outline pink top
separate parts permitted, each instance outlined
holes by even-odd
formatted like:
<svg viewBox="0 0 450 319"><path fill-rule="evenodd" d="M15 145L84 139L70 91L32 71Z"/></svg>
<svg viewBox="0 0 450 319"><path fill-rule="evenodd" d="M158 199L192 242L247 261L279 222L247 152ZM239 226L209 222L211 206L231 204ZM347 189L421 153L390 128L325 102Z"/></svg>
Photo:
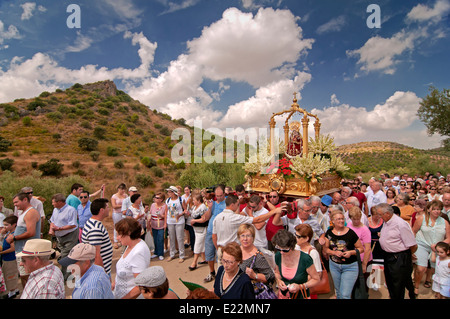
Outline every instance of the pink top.
<svg viewBox="0 0 450 319"><path fill-rule="evenodd" d="M154 203L153 203L150 208L149 212L151 217L151 227L154 229L163 229L165 224L164 221L166 217L166 210L167 206L168 205L164 204L160 207L156 207L158 206Z"/></svg>
<svg viewBox="0 0 450 319"><path fill-rule="evenodd" d="M380 233L380 238L379 242L383 250L390 253L395 253L399 252L404 251L417 244L414 234L410 226L407 222L397 215L393 214L391 219L385 223Z"/></svg>
<svg viewBox="0 0 450 319"><path fill-rule="evenodd" d="M283 277L289 280L291 280L295 275L296 274L297 268L289 268L287 267L282 265L282 271Z"/></svg>
<svg viewBox="0 0 450 319"><path fill-rule="evenodd" d="M354 231L358 236L363 246L368 243L371 244L371 233L368 227L364 225L359 226L361 227L356 227L350 222L347 226ZM364 254L363 252L360 256L362 262L364 259ZM371 250L370 255L369 261L373 259L372 252Z"/></svg>
<svg viewBox="0 0 450 319"><path fill-rule="evenodd" d="M116 194L114 194L113 193L112 198L114 198L116 202L116 205L120 205L121 206L124 199L127 197L121 198ZM121 213L121 207L120 208L115 208L113 209L113 213Z"/></svg>

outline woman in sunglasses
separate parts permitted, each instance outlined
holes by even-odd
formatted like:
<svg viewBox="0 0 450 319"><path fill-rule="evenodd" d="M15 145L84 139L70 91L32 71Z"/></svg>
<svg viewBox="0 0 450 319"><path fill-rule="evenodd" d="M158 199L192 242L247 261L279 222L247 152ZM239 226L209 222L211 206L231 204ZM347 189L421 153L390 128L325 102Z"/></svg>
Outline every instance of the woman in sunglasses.
<svg viewBox="0 0 450 319"><path fill-rule="evenodd" d="M153 237L154 239L155 249L153 258L158 256L159 260L164 260L164 235L167 228L167 212L168 208L165 202L165 194L162 192L157 192L153 198L153 202L150 208L150 212L149 213L150 217L149 219L150 223L147 227L152 230Z"/></svg>
<svg viewBox="0 0 450 319"><path fill-rule="evenodd" d="M297 239L292 233L284 229L277 231L273 238L272 242L277 251L275 254L275 264L276 262L275 275L276 281L279 289L278 294L278 298L283 299L302 299L311 297L308 289L318 284L320 280L312 259L308 254L296 249ZM301 292L306 291L305 295Z"/></svg>

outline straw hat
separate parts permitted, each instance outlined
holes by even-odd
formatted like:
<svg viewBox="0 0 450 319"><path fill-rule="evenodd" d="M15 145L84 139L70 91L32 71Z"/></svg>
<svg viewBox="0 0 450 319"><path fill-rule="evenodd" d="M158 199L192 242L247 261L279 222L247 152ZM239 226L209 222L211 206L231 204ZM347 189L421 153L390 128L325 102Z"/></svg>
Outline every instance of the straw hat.
<svg viewBox="0 0 450 319"><path fill-rule="evenodd" d="M174 186L170 186L170 187L165 190L167 191L171 191L178 195L178 188Z"/></svg>
<svg viewBox="0 0 450 319"><path fill-rule="evenodd" d="M45 256L53 254L56 250L52 249L52 245L51 241L43 239L31 239L26 242L22 251L16 255L17 257L32 256Z"/></svg>

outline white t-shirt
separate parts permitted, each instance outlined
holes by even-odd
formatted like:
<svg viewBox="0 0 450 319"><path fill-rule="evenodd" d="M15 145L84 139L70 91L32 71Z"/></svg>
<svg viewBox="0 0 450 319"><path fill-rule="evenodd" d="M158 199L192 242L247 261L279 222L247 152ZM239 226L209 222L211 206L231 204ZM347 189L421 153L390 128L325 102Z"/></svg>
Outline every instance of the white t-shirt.
<svg viewBox="0 0 450 319"><path fill-rule="evenodd" d="M374 193L368 194L367 199L368 211L370 212L371 207L374 206L375 206L381 203L387 203L387 199L386 194L382 191L380 190L376 193Z"/></svg>
<svg viewBox="0 0 450 319"><path fill-rule="evenodd" d="M268 241L266 235L266 231L267 219L264 223L266 224L260 229L259 230L255 228L255 236L254 245L259 248L268 248ZM267 209L263 207L261 210L253 212L253 217L257 217L264 214L269 213Z"/></svg>
<svg viewBox="0 0 450 319"><path fill-rule="evenodd" d="M116 273L114 295L116 299L121 299L127 294L136 286L134 280L134 274L138 274L150 266L150 262L151 254L149 249L146 243L142 240L137 244L133 248L125 258L123 256L117 261L116 268Z"/></svg>
<svg viewBox="0 0 450 319"><path fill-rule="evenodd" d="M179 215L183 213L183 208L179 198L174 199L173 201L170 197L166 202L166 203L168 207L167 220L167 224L185 224L185 220L184 215L182 215L176 219L175 215Z"/></svg>

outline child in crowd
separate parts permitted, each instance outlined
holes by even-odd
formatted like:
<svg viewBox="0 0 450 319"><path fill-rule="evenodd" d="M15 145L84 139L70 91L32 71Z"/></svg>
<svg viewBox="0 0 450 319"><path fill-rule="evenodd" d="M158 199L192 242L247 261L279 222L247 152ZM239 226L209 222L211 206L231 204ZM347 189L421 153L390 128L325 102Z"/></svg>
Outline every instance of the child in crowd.
<svg viewBox="0 0 450 319"><path fill-rule="evenodd" d="M15 298L19 294L18 283L18 278L19 274L16 260L15 251L14 241L9 244L6 240L9 234L14 233L17 223L18 218L13 215L5 218L3 222L4 226L4 230L6 233L2 245L2 249L0 252L0 257L2 260L2 270L5 281L6 287L8 294L7 298Z"/></svg>
<svg viewBox="0 0 450 319"><path fill-rule="evenodd" d="M450 245L444 242L438 242L435 247L436 252L432 251L431 262L436 263L435 269L435 273L432 278L433 278L433 284L432 289L435 293L436 299L450 299Z"/></svg>

